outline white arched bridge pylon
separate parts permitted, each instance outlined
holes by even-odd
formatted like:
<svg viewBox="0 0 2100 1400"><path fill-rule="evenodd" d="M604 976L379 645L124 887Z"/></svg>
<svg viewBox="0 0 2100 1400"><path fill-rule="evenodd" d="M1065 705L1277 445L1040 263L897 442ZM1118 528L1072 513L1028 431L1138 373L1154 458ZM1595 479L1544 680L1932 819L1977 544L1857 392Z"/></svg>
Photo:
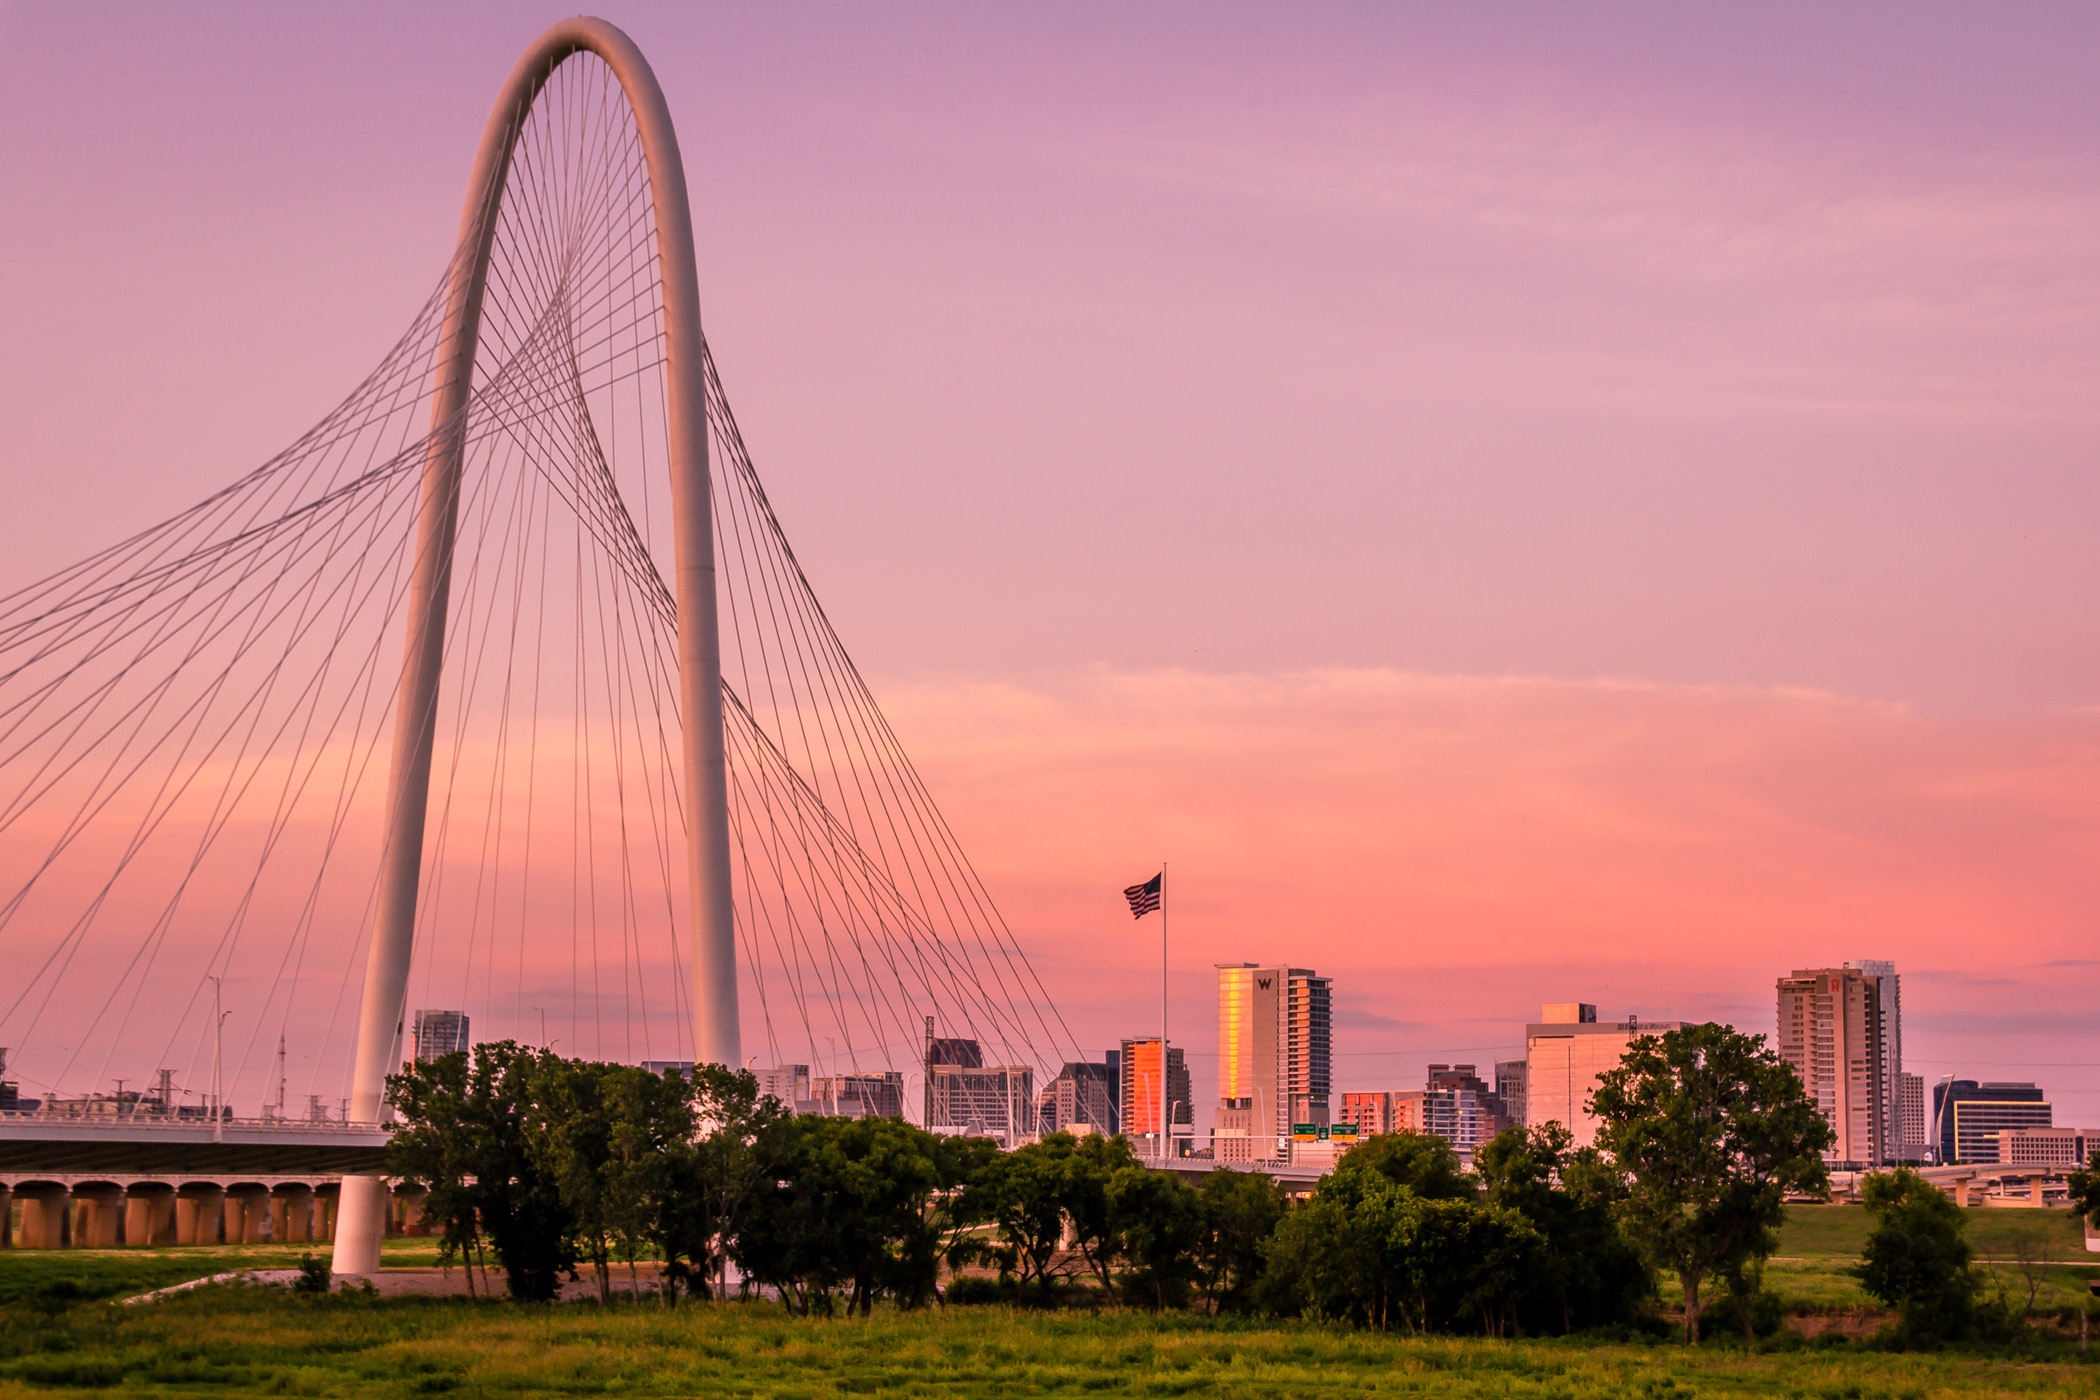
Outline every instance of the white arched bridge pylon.
<svg viewBox="0 0 2100 1400"><path fill-rule="evenodd" d="M758 480L703 338L684 174L662 93L640 51L612 25L579 18L543 33L515 67L485 129L451 266L406 333L355 392L287 450L194 507L0 601L0 1036L23 1094L53 1105L129 1082L115 1109L220 1114L243 1100L275 1115L373 1121L415 1008L466 1010L478 1040L508 1037L603 1059L804 1062L821 1074L917 1069L927 1016L998 1064L1051 1068L1078 1049L819 605ZM376 1267L380 1181L345 1187L338 1270Z"/></svg>

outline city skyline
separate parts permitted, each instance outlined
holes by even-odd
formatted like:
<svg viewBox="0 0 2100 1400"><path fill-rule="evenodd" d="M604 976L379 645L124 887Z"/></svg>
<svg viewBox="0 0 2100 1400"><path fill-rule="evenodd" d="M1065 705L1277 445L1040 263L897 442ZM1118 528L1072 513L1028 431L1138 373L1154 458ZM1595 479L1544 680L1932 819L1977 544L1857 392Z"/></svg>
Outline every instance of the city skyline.
<svg viewBox="0 0 2100 1400"><path fill-rule="evenodd" d="M1281 955L1334 978L1335 1090L1418 1085L1426 1065L1512 1055L1537 1004L1582 994L1613 1015L1723 1021L1772 1034L1771 978L1857 951L1904 967L1907 1069L2048 1086L2060 1123L2098 1122L2095 929L2100 676L2090 642L2094 334L2064 309L2087 305L2100 112L2084 81L2100 21L2052 11L2019 35L1957 10L1900 35L1855 14L1816 18L1816 56L1787 55L1722 16L1516 25L1337 8L1298 23L1243 12L1228 26L1095 12L1112 44L1040 20L904 10L886 24L841 15L829 33L731 10L633 6L616 15L656 57L689 142L707 322L779 506L903 738L1090 1056L1153 1029L1158 944L1131 929L1114 891L1165 852L1177 873L1168 1034L1187 1053L1200 1132L1216 1099L1214 962ZM482 103L520 42L559 7L305 14L6 11L5 33L50 60L1 94L11 334L0 379L0 452L20 493L0 532L10 588L183 506L289 441L383 350L449 248ZM547 1036L583 1053L560 956L527 974L523 1001L562 1009ZM234 1093L263 1094L280 1027L234 1021L227 1035L256 1048ZM536 1026L439 991L484 1036L538 1040ZM366 78L376 51L403 65L381 100ZM884 392L868 389L867 346L885 347Z"/></svg>

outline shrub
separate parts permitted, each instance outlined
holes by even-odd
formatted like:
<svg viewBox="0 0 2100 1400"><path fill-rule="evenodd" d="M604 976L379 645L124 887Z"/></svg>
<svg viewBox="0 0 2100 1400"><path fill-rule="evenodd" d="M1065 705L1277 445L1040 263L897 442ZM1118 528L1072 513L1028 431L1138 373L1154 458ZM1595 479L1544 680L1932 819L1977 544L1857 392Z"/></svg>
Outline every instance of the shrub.
<svg viewBox="0 0 2100 1400"><path fill-rule="evenodd" d="M1853 1270L1868 1293L1899 1311L1899 1339L1908 1344L1934 1344L1969 1336L1978 1322L1976 1303L1981 1281L1972 1264L1973 1253L1964 1236L1967 1223L1960 1209L1930 1183L1912 1171L1902 1170L1871 1174L1865 1181L1863 1200L1876 1223L1867 1240L1860 1265Z"/></svg>
<svg viewBox="0 0 2100 1400"><path fill-rule="evenodd" d="M304 1253L298 1261L298 1276L291 1284L291 1291L298 1294L316 1295L329 1293L331 1285L331 1270L328 1262L310 1253Z"/></svg>

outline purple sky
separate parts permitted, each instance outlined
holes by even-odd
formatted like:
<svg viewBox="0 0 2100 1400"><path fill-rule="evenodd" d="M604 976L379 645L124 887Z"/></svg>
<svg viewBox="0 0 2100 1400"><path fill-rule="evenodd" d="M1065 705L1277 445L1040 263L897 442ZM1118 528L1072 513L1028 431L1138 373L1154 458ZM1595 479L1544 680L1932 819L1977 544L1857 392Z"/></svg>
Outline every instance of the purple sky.
<svg viewBox="0 0 2100 1400"><path fill-rule="evenodd" d="M1916 1068L2043 1079L2071 1118L2100 1122L2093 863L2100 850L2100 549L2100 179L2100 14L2087 7L1765 6L1741 15L1663 7L622 7L603 12L642 44L672 101L695 195L708 334L769 489L842 633L913 741L1024 935L1123 957L1112 894L1160 851L1237 873L1288 846L1267 885L1219 893L1193 944L1176 1012L1208 1049L1208 961L1284 956L1278 928L1348 994L1344 1050L1392 1052L1388 1088L1567 997L1768 1025L1771 977L1793 965L1892 955L1907 972ZM377 361L442 271L485 107L517 51L564 7L0 7L11 74L0 90L0 575L17 584L188 503L293 439ZM1015 805L1002 793L1060 747L1155 765L1156 789L1100 784ZM1406 755L1419 685L1474 696L1435 781ZM1147 1013L1077 965L1056 985L1098 1044ZM1417 864L1434 837L1487 888L1533 877L1515 903L1441 898ZM1179 724L1197 730L1248 782L1197 811ZM1344 793L1306 733L1348 736L1371 760ZM1213 831L1219 801L1285 822L1289 841ZM1517 780L1551 770L1589 797L1563 803ZM961 707L986 729L972 749L933 720ZM1731 816L1702 827L1674 797L1697 790ZM1541 687L1508 708L1479 698L1514 676ZM1712 833L1710 860L1677 861L1674 835ZM1466 979L1457 1011L1414 973ZM1337 813L1356 814L1345 841L1306 837ZM1610 857L1584 855L1610 807ZM1903 856L1853 860L1852 838Z"/></svg>

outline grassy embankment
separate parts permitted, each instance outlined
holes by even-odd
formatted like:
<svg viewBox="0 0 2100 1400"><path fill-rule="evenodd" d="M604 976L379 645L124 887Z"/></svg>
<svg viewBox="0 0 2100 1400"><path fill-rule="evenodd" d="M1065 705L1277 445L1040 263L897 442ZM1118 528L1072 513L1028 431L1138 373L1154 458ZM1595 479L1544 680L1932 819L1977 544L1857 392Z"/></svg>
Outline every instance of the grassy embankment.
<svg viewBox="0 0 2100 1400"><path fill-rule="evenodd" d="M2088 1277L2100 1277L2100 1256L2084 1250L2082 1223L2069 1211L1975 1208L1965 1212L1968 1237L1985 1272L2020 1306L2026 1301L2027 1283L2019 1259L2049 1261L2032 1265L2039 1277L2034 1306L2040 1313L2073 1310L2085 1304ZM1871 1224L1865 1209L1856 1205L1790 1206L1777 1254L1766 1270L1766 1286L1781 1295L1791 1313L1871 1312L1879 1308L1847 1271L1857 1263ZM1673 1280L1665 1280L1665 1298L1674 1305L1680 1300Z"/></svg>

